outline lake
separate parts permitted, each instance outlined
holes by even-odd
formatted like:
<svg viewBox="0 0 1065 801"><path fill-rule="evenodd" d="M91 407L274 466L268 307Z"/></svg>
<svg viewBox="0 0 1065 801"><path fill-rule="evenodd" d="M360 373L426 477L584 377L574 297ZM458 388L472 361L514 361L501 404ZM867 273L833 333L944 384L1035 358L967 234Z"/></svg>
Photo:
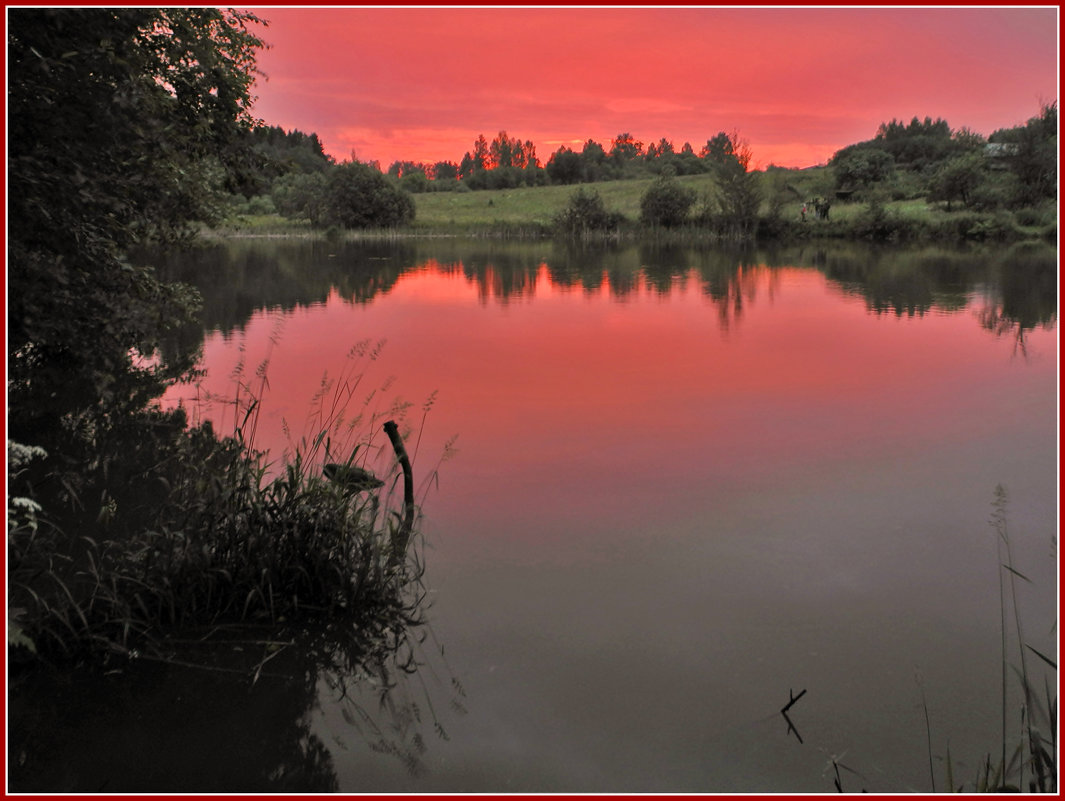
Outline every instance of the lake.
<svg viewBox="0 0 1065 801"><path fill-rule="evenodd" d="M434 792L833 792L837 767L845 791L931 790L929 760L943 790L948 752L957 781L972 784L982 758L1001 746L1000 558L991 519L997 485L1006 488L1009 534L1025 643L1055 658L1057 630L1057 252L1032 250L875 249L834 243L753 252L659 245L585 247L551 242L432 239L340 243L258 239L211 245L156 259L163 276L197 285L204 296L203 350L201 383L176 387L166 399L231 432L240 382L260 399L253 442L277 458L324 419L335 420L334 442L359 442L380 476L393 468L381 422L400 419L420 487L426 618L413 672L391 669L349 677L310 673L295 686L170 667L70 682L34 720L55 764L25 784L72 790ZM1010 694L1012 743L1020 735Z"/></svg>

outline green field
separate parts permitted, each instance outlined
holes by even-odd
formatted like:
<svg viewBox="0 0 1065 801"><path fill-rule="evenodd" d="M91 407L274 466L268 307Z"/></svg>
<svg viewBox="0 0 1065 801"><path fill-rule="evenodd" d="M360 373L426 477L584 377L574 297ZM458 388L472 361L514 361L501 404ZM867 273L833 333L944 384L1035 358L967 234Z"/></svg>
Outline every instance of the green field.
<svg viewBox="0 0 1065 801"><path fill-rule="evenodd" d="M473 228L500 226L549 226L578 188L598 192L608 211L620 213L633 222L639 219L641 197L654 179L646 178L585 184L461 192L440 192L414 195L416 214L412 229L439 229L467 230ZM827 167L800 170L781 170L762 174L765 197L762 206L762 215L768 213L771 196L777 195L781 217L798 221L802 202L818 196L834 197L833 176ZM918 197L896 200L885 200L884 207L887 212L906 222L940 223L951 218L971 213L959 209L949 212L940 204ZM715 181L709 174L677 177L678 182L695 190L698 197L693 211L697 211L715 193ZM842 223L851 222L870 207L867 201L834 201L830 211L830 220ZM812 207L807 217L810 224L814 226Z"/></svg>
<svg viewBox="0 0 1065 801"><path fill-rule="evenodd" d="M571 196L580 187L598 192L607 210L620 213L630 220L637 221L640 211L640 199L654 179L644 178L576 185L565 185L481 191L427 193L415 195L416 215L413 228L425 228L486 226L497 225L550 225L555 215L566 206ZM780 175L807 199L831 191L831 176L825 167L811 170L781 171ZM697 207L715 191L715 181L709 174L677 177L678 183L694 189L698 196ZM801 205L800 195L782 188L788 197L783 213L792 213L797 219ZM767 186L773 180L767 175L763 175Z"/></svg>
<svg viewBox="0 0 1065 801"><path fill-rule="evenodd" d="M871 207L868 199L843 201L834 197L834 176L827 166L797 170L774 169L759 174L763 184L762 217L771 217L774 206L783 226L778 225L776 236L785 239L814 237L870 239L936 240L941 239L1002 240L1041 239L1052 244L1056 241L1056 205L1052 202L1021 211L972 212L957 205L949 212L943 203L922 198L918 184L905 176L891 187L880 195L878 223L871 228ZM534 236L549 235L554 219L578 189L599 193L607 211L623 214L627 235L639 235L640 200L655 178L650 177L586 184L545 186L490 190L430 192L412 195L416 211L415 220L405 228L347 232L344 236L477 235ZM303 220L290 220L277 215L235 215L212 233L223 236L315 236L324 233ZM715 181L709 173L675 178L677 182L694 190L697 198L692 210L693 217L714 203ZM833 199L828 222L815 220L810 207L805 224L799 222L802 203L819 196Z"/></svg>

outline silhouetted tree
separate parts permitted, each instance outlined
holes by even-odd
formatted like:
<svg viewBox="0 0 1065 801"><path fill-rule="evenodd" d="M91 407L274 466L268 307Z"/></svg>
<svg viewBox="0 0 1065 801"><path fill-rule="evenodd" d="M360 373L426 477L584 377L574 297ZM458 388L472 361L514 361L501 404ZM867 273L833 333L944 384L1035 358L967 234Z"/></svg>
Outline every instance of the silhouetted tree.
<svg viewBox="0 0 1065 801"><path fill-rule="evenodd" d="M583 145L581 155L583 163L583 180L587 182L593 182L605 179L608 175L607 166L607 155L603 146L589 138Z"/></svg>
<svg viewBox="0 0 1065 801"><path fill-rule="evenodd" d="M584 161L582 156L565 147L560 147L550 158L545 168L552 183L559 184L571 184L580 182L582 178Z"/></svg>
<svg viewBox="0 0 1065 801"><path fill-rule="evenodd" d="M506 131L500 131L489 147L489 158L486 166L490 169L503 167L520 166L514 164L515 156L520 143L510 138Z"/></svg>
<svg viewBox="0 0 1065 801"><path fill-rule="evenodd" d="M644 149L643 143L635 140L631 133L619 133L612 142L609 155L612 160L620 166L623 166L627 163L643 155Z"/></svg>
<svg viewBox="0 0 1065 801"><path fill-rule="evenodd" d="M457 179L459 176L459 169L457 165L450 161L438 161L431 166L430 171L430 177L434 180L442 180Z"/></svg>
<svg viewBox="0 0 1065 801"><path fill-rule="evenodd" d="M727 136L727 146L717 143L707 160L711 163L717 186L717 201L721 218L730 236L738 238L748 238L754 234L762 198L762 190L757 173L749 170L752 153L748 143L739 136L737 131Z"/></svg>
<svg viewBox="0 0 1065 801"><path fill-rule="evenodd" d="M734 137L722 131L718 133L706 143L699 153L700 158L702 158L713 164L721 164L730 160L734 155Z"/></svg>

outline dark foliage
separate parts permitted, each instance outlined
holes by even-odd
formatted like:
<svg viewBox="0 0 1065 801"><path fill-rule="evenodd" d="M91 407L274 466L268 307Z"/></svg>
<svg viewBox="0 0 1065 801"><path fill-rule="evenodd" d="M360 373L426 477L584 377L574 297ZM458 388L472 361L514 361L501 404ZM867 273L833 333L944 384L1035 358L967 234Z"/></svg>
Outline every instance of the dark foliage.
<svg viewBox="0 0 1065 801"><path fill-rule="evenodd" d="M668 176L661 176L652 183L641 198L640 207L640 220L647 224L664 227L675 227L687 221L690 210L696 199L696 193Z"/></svg>
<svg viewBox="0 0 1065 801"><path fill-rule="evenodd" d="M131 244L150 238L174 239L194 221L211 221L221 209L220 197L234 189L247 162L249 88L255 72L255 50L263 44L246 28L253 16L214 9L12 9L9 16L9 322L8 335L10 435L41 444L64 416L100 413L101 408L137 408L188 369L191 359L159 350L167 335L189 324L195 296L180 288L159 283L150 270L133 268L122 257ZM135 366L136 354L157 357L153 367Z"/></svg>
<svg viewBox="0 0 1065 801"><path fill-rule="evenodd" d="M1013 205L1021 206L1056 197L1057 185L1057 161L1058 157L1057 134L1058 116L1056 102L1043 105L1039 115L1029 119L1025 125L992 133L989 142L1011 145L1012 150L1006 159L1007 167L1018 179L1012 201Z"/></svg>
<svg viewBox="0 0 1065 801"><path fill-rule="evenodd" d="M836 153L831 162L835 176L836 186L843 189L863 188L890 178L894 172L895 163L892 155L883 149L872 147L851 146Z"/></svg>
<svg viewBox="0 0 1065 801"><path fill-rule="evenodd" d="M415 211L414 204L409 194L391 184L382 173L370 166L353 160L337 166L327 174L324 189L324 209L319 220L322 225L347 228L392 227L413 221Z"/></svg>
<svg viewBox="0 0 1065 801"><path fill-rule="evenodd" d="M572 194L566 208L555 217L554 224L556 231L572 236L577 236L592 231L602 231L616 229L623 220L622 214L615 212L608 212L599 194L595 190L586 191L582 188Z"/></svg>

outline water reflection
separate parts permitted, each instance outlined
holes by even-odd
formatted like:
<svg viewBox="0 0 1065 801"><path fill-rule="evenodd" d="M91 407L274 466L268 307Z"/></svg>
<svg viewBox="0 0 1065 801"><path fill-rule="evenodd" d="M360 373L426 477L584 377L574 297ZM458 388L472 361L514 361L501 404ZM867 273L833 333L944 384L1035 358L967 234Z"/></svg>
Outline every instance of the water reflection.
<svg viewBox="0 0 1065 801"><path fill-rule="evenodd" d="M441 744L415 684L398 672L355 671L341 684L318 683L324 722L307 730L332 752L341 789L494 791L815 790L831 786L810 752L848 753L885 788L923 786L927 757L912 682L912 665L931 666L946 697L934 710L955 754L980 754L988 741L982 700L997 678L993 563L973 544L986 527L985 490L1000 481L1028 488L1027 530L1034 534L1053 529L1053 397L1054 337L1031 335L1031 363L1011 362L987 330L1027 331L1056 322L1052 252L788 248L763 252L663 246L574 248L552 242L434 241L377 245L258 241L219 249L208 302L206 362L222 386L238 353L254 365L267 348L275 321L284 318L284 346L277 348L267 412L299 414L323 370L333 373L354 339L388 337L387 370L417 400L440 390L421 453L457 432L461 455L428 506L439 624L477 709ZM811 692L790 714L806 745L787 733L778 708L791 686ZM1053 575L1036 577L1041 615ZM444 682L434 701L443 695L462 705L461 688ZM1019 271L1035 283L1031 296L1009 282ZM197 282L198 271L175 257L172 267ZM396 681L382 708L377 691ZM424 781L407 777L429 765Z"/></svg>
<svg viewBox="0 0 1065 801"><path fill-rule="evenodd" d="M455 680L445 685L446 665L422 646L428 633L422 620L395 618L353 628L350 622L292 636L268 627L215 628L172 636L162 645L171 651L164 657L115 660L101 672L32 673L10 679L9 789L18 792L175 792L336 792L339 788L332 753L338 744L348 751L360 748L392 756L413 776L424 772L423 761L433 742L448 737L437 707L461 712L462 686ZM326 743L315 733L314 718L322 703L341 709L345 727Z"/></svg>
<svg viewBox="0 0 1065 801"><path fill-rule="evenodd" d="M155 264L164 278L196 285L205 298L203 323L206 330L242 331L254 312L263 308L285 310L323 304L334 293L349 304L368 304L392 291L402 274L429 269L447 275L460 274L477 288L479 301L505 304L533 296L543 272L552 289L604 292L619 302L643 290L663 297L683 288L692 273L717 311L721 330L726 331L743 317L744 306L754 300L759 270L792 267L817 269L846 294L861 297L870 313L912 317L964 309L980 296L979 321L990 332L1013 335L1023 348L1024 332L1056 322L1057 250L1043 246L1021 246L1006 250L965 252L939 249L903 250L854 245L802 246L765 252L647 243L636 246L558 242L523 243L440 240L335 243L300 240L248 240L202 245L195 252L141 253L140 260Z"/></svg>

